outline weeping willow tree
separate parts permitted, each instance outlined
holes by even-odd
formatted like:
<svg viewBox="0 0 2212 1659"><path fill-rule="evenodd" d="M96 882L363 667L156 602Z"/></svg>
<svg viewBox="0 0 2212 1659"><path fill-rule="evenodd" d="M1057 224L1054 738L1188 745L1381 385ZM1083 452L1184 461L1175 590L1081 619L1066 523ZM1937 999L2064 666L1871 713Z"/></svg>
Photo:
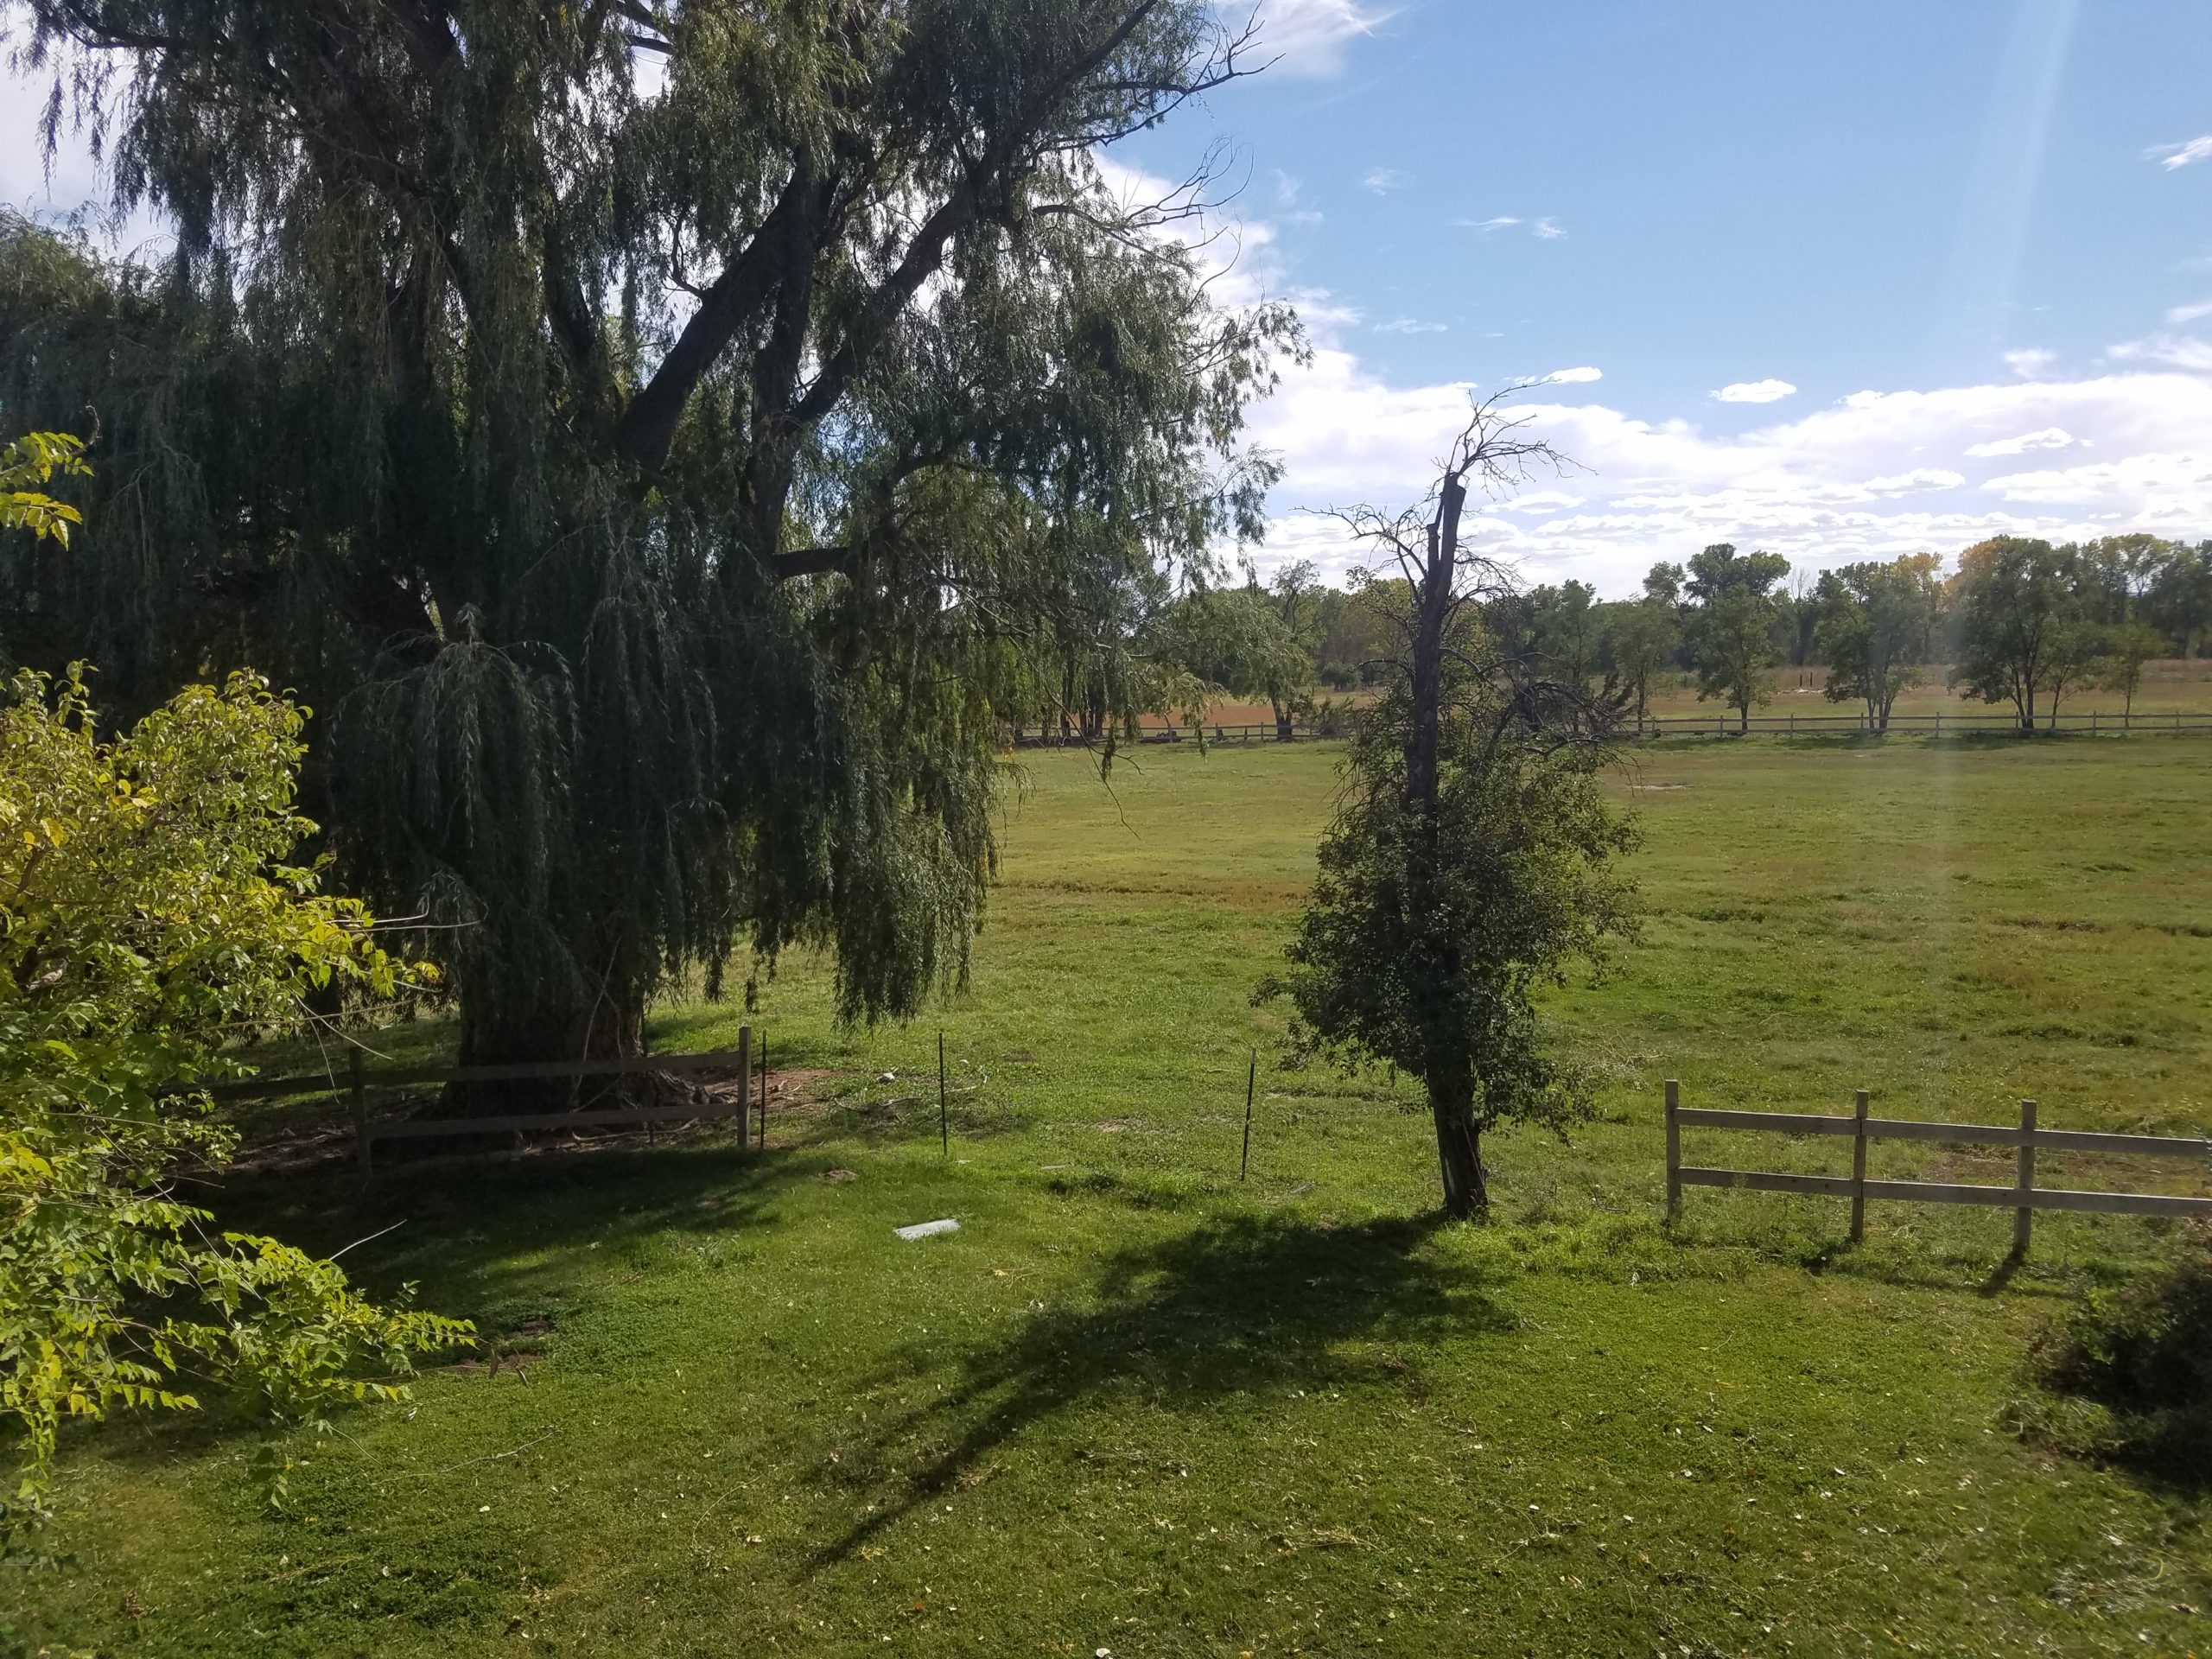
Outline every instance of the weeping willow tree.
<svg viewBox="0 0 2212 1659"><path fill-rule="evenodd" d="M1109 711L1138 694L1122 620L1228 533L1254 533L1268 467L1238 448L1243 410L1295 327L1281 310L1217 311L1177 217L1192 196L1132 204L1107 183L1100 149L1246 71L1250 43L1193 0L19 0L19 67L49 76L48 136L89 131L111 168L118 209L156 208L175 231L159 258L124 262L17 219L0 224L0 404L12 423L93 432L92 533L13 554L0 584L7 654L36 667L88 656L124 705L250 663L319 711L315 790L349 882L414 917L461 999L465 1061L612 1054L636 1047L646 999L672 976L806 943L831 949L848 1016L904 1016L963 963L992 858L995 702L1071 664Z"/></svg>

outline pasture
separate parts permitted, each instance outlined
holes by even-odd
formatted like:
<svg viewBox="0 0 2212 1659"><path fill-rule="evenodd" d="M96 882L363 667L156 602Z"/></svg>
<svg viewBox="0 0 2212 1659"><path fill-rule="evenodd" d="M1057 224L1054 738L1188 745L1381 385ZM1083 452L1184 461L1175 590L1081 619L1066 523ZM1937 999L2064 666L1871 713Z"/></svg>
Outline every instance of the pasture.
<svg viewBox="0 0 2212 1659"><path fill-rule="evenodd" d="M2032 1093L2048 1126L2193 1133L2212 1117L2212 742L2141 738L2104 741L1661 741L1617 779L1643 822L1646 936L1605 980L1552 998L1560 1041L1603 1071L1603 1114L1566 1146L1523 1134L1489 1141L1497 1219L1485 1228L1436 1225L1431 1130L1402 1082L1279 1069L1280 1013L1249 1000L1287 935L1334 784L1330 746L1141 748L1101 784L1079 753L1025 753L1003 825L1004 871L964 993L941 1020L953 1068L951 1159L938 1154L934 1020L907 1030L839 1031L818 965L789 959L758 999L780 1083L763 1155L735 1151L726 1135L392 1170L364 1194L349 1171L233 1180L214 1198L226 1219L325 1251L404 1221L344 1259L357 1278L474 1320L499 1356L426 1376L409 1408L362 1413L289 1443L296 1516L261 1512L243 1433L86 1434L68 1457L67 1566L9 1584L17 1641L120 1655L1324 1654L2183 1653L2212 1649L2212 1499L2200 1488L2069 1456L2039 1427L2076 1408L2042 1397L2027 1363L2036 1334L2084 1294L2143 1272L2171 1248L2161 1223L2045 1216L2026 1267L2004 1273L2009 1215L1877 1205L1855 1250L1840 1204L1696 1192L1678 1230L1662 1226L1660 1081L1679 1076L1689 1103L1841 1111L1862 1085L1888 1115L2002 1122ZM656 1019L661 1046L728 1046L736 1007L682 1002ZM2005 1180L2004 1154L1890 1146L1880 1166ZM2082 1159L2052 1163L2067 1179L2205 1192L2205 1175ZM1716 1140L1714 1160L1830 1166L1837 1146ZM1250 1179L1236 1179L1248 1052L1262 1055ZM890 1229L943 1215L958 1234L906 1244ZM395 1052L435 1046L426 1024L378 1034Z"/></svg>

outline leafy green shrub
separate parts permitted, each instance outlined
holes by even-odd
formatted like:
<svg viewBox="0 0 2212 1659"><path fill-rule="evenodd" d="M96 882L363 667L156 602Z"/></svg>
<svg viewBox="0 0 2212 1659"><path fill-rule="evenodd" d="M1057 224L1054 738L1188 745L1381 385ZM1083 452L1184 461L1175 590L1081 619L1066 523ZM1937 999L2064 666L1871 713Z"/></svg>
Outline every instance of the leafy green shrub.
<svg viewBox="0 0 2212 1659"><path fill-rule="evenodd" d="M70 525L82 522L78 510L48 495L41 487L57 476L88 476L91 469L82 458L83 442L67 434L30 432L0 448L0 529L22 529L41 538L50 538L67 547Z"/></svg>
<svg viewBox="0 0 2212 1659"><path fill-rule="evenodd" d="M2212 1482L2212 1230L2203 1230L2178 1265L2155 1281L2116 1292L2093 1292L2077 1312L2047 1339L2039 1356L2043 1382L2050 1389L2103 1408L2103 1416L2077 1448L2156 1470L2167 1478L2198 1484Z"/></svg>
<svg viewBox="0 0 2212 1659"><path fill-rule="evenodd" d="M469 1327L426 1313L376 1306L350 1290L340 1268L270 1238L207 1230L208 1212L177 1201L168 1184L179 1166L220 1162L232 1138L208 1116L207 1083L243 1073L223 1044L296 1014L302 993L338 981L387 997L410 972L376 947L359 903L317 893L319 873L285 861L313 825L293 811L302 713L251 674L188 690L122 736L102 740L81 677L18 675L0 712L0 1417L10 1422L20 1475L0 1498L0 1545L45 1515L60 1424L123 1409L194 1410L209 1389L243 1413L281 1422L312 1419L335 1401L395 1398L412 1354L448 1345Z"/></svg>

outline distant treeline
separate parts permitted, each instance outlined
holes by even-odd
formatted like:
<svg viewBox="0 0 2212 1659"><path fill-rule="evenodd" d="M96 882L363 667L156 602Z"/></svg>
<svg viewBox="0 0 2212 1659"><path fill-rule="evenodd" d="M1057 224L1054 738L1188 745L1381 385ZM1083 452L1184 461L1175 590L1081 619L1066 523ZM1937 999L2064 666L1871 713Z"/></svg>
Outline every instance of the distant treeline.
<svg viewBox="0 0 2212 1659"><path fill-rule="evenodd" d="M2012 703L2025 727L2056 712L2061 698L2092 686L2118 693L2130 707L2147 660L2196 655L2212 632L2212 540L2190 545L2138 533L2076 544L2002 537L1967 548L1947 574L1942 556L1924 552L1797 575L1781 556L1714 543L1682 563L1654 563L1637 599L1605 601L1581 581L1540 585L1486 605L1483 621L1527 671L1580 683L1608 685L1641 716L1653 685L1670 672L1694 675L1700 697L1721 702L1744 717L1770 698L1778 665L1821 666L1831 700L1859 703L1879 728L1903 690L1929 681L1949 683L1992 703ZM1185 702L1214 690L1269 702L1282 729L1306 707L1311 686L1344 692L1384 682L1398 653L1390 616L1403 607L1395 582L1330 588L1303 562L1261 583L1190 595L1168 605L1144 628L1164 680L1179 679Z"/></svg>

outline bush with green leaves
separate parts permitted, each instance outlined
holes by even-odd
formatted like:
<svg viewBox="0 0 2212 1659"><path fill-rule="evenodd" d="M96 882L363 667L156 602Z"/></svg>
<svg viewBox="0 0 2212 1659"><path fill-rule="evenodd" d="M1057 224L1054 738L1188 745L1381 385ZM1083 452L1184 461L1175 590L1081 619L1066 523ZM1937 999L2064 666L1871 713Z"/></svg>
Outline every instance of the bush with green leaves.
<svg viewBox="0 0 2212 1659"><path fill-rule="evenodd" d="M42 487L56 476L88 476L91 470L82 458L83 442L67 434L30 432L0 448L0 528L26 530L39 538L50 538L66 547L71 524L82 523L78 509L48 494Z"/></svg>
<svg viewBox="0 0 2212 1659"><path fill-rule="evenodd" d="M103 738L81 674L56 682L27 671L12 680L0 710L0 1409L13 1432L19 1475L0 1500L0 1543L46 1516L59 1433L66 1421L129 1410L189 1411L210 1402L277 1424L315 1420L335 1402L396 1397L412 1357L467 1336L465 1323L363 1300L338 1267L271 1238L213 1230L209 1212L179 1200L171 1184L181 1169L221 1163L233 1139L210 1115L207 1084L245 1071L232 1052L238 1040L297 1017L308 990L337 984L385 998L418 974L378 949L361 904L319 892L319 870L288 861L315 826L294 810L303 713L254 675L187 690L124 734Z"/></svg>
<svg viewBox="0 0 2212 1659"><path fill-rule="evenodd" d="M2061 1417L2036 1427L2067 1449L2154 1471L2165 1480L2199 1487L2212 1486L2212 1228L2199 1228L2171 1268L2156 1279L2114 1291L2094 1291L2040 1346L2041 1380L2047 1389L2092 1408L2088 1419Z"/></svg>

